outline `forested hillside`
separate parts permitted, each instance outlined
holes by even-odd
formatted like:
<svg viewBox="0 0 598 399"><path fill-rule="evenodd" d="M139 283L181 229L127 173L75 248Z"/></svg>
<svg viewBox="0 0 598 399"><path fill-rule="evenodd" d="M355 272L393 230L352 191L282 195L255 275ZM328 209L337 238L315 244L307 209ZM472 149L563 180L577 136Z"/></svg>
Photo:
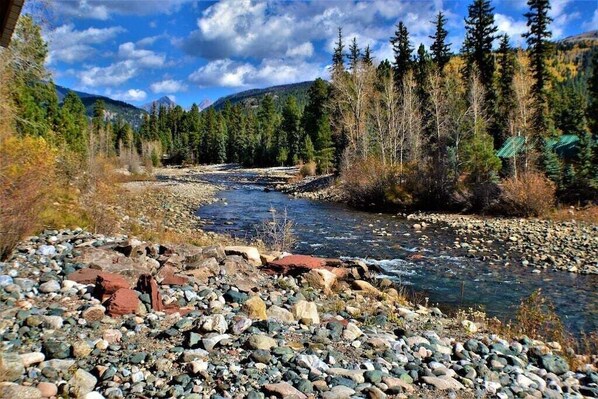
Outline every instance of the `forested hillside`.
<svg viewBox="0 0 598 399"><path fill-rule="evenodd" d="M85 107L87 116L91 118L93 115L94 105L97 101L101 101L104 106L105 118L110 121L115 121L120 118L128 123L135 128L139 127L146 112L144 110L122 101L115 100L107 97L78 91L74 91L56 84L55 86L59 102L61 105L70 90L79 97Z"/></svg>
<svg viewBox="0 0 598 399"><path fill-rule="evenodd" d="M280 112L289 97L295 97L298 104L301 109L306 105L308 90L314 82L311 81L284 85L274 86L262 89L253 89L226 96L217 100L212 106L217 110L222 110L228 101L233 105L240 103L245 109L254 109L258 107L262 99L267 95L272 96L274 100L276 110Z"/></svg>

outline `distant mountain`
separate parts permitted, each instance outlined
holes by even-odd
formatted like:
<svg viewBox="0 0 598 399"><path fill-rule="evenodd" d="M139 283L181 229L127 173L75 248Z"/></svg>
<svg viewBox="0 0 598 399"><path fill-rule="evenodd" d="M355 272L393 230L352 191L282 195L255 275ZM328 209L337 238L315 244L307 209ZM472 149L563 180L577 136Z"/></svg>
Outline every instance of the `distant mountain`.
<svg viewBox="0 0 598 399"><path fill-rule="evenodd" d="M199 103L198 106L200 110L206 109L207 108L213 104L213 102L209 99L205 99Z"/></svg>
<svg viewBox="0 0 598 399"><path fill-rule="evenodd" d="M167 108L174 108L177 104L173 101L167 96L163 96L163 97L143 105L142 107L145 111L150 112L152 108L153 105L155 104L158 109L162 106L163 106Z"/></svg>
<svg viewBox="0 0 598 399"><path fill-rule="evenodd" d="M87 115L91 117L93 114L93 106L97 100L103 100L105 107L105 118L111 121L114 120L120 116L122 118L135 128L139 127L146 112L144 110L127 103L104 96L71 90L78 95L85 106ZM70 89L56 84L55 87L59 101L61 103Z"/></svg>
<svg viewBox="0 0 598 399"><path fill-rule="evenodd" d="M288 97L295 96L300 107L303 108L307 101L309 88L313 85L313 81L307 81L305 82L276 86L260 89L253 89L226 96L216 101L212 106L214 109L219 110L223 109L226 102L228 101L233 104L241 103L245 108L250 109L257 108L265 95L272 95L278 110L282 108Z"/></svg>
<svg viewBox="0 0 598 399"><path fill-rule="evenodd" d="M594 45L598 44L598 30L590 31L576 35L567 37L556 42L563 45L582 44L580 43Z"/></svg>

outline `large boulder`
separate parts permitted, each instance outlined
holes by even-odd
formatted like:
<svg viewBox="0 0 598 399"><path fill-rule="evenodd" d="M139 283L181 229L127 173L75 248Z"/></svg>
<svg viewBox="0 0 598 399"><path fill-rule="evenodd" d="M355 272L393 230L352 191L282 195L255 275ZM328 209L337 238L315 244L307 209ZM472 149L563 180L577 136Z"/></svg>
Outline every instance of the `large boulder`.
<svg viewBox="0 0 598 399"><path fill-rule="evenodd" d="M121 276L113 273L99 273L96 279L96 283L94 293L96 297L103 301L119 290L122 289L130 289L131 285L129 284L128 280Z"/></svg>
<svg viewBox="0 0 598 399"><path fill-rule="evenodd" d="M320 320L316 305L314 302L310 302L302 300L293 305L293 313L296 319L307 325L316 324L316 325L320 323Z"/></svg>
<svg viewBox="0 0 598 399"><path fill-rule="evenodd" d="M112 295L108 300L106 308L108 315L113 316L121 316L129 314L133 314L137 312L140 301L135 291L130 289L121 288Z"/></svg>
<svg viewBox="0 0 598 399"><path fill-rule="evenodd" d="M337 281L337 275L330 271L326 269L313 269L304 275L304 279L308 282L309 285L315 288L322 289L326 293L330 293L332 288Z"/></svg>
<svg viewBox="0 0 598 399"><path fill-rule="evenodd" d="M275 260L269 263L264 271L274 274L292 275L294 276L302 274L310 270L323 268L326 264L326 260L327 259L304 255L290 255L283 258Z"/></svg>
<svg viewBox="0 0 598 399"><path fill-rule="evenodd" d="M224 248L226 255L237 255L241 256L248 261L251 265L256 266L261 266L262 264L260 253L257 248L249 246L228 246Z"/></svg>
<svg viewBox="0 0 598 399"><path fill-rule="evenodd" d="M266 305L264 302L259 296L255 295L243 303L243 309L251 319L258 320L267 320Z"/></svg>

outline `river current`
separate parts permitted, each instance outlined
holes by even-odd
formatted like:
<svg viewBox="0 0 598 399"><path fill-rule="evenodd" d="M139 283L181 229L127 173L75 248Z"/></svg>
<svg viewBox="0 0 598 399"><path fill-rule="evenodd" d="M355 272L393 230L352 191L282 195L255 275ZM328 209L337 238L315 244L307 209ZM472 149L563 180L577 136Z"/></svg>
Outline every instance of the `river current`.
<svg viewBox="0 0 598 399"><path fill-rule="evenodd" d="M217 194L219 202L201 207L196 213L204 222L204 230L227 234L242 238L253 238L262 222L272 218L272 210L280 214L286 210L289 218L294 221L293 231L298 243L292 252L327 257L359 258L384 270L384 276L396 281L412 290L419 299L438 306L445 311L460 308L482 308L491 316L504 320L513 318L519 302L539 287L551 299L568 328L575 333L598 331L598 277L561 272L545 271L539 274L532 273L532 269L517 265L506 266L504 261L493 261L468 254L466 250L455 248L457 236L448 226L436 224L418 233L411 226L415 222L397 215L373 213L356 210L341 204L321 202L295 198L279 192L263 190L265 182L250 172L204 174L200 179L221 185L225 188Z"/></svg>

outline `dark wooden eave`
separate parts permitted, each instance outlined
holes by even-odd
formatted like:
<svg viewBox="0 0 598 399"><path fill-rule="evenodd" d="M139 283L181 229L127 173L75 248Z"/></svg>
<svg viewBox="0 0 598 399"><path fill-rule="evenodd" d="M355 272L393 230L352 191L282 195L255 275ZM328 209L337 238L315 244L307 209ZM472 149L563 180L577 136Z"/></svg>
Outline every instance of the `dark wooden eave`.
<svg viewBox="0 0 598 399"><path fill-rule="evenodd" d="M25 0L0 0L0 46L4 47L8 47L19 16Z"/></svg>

